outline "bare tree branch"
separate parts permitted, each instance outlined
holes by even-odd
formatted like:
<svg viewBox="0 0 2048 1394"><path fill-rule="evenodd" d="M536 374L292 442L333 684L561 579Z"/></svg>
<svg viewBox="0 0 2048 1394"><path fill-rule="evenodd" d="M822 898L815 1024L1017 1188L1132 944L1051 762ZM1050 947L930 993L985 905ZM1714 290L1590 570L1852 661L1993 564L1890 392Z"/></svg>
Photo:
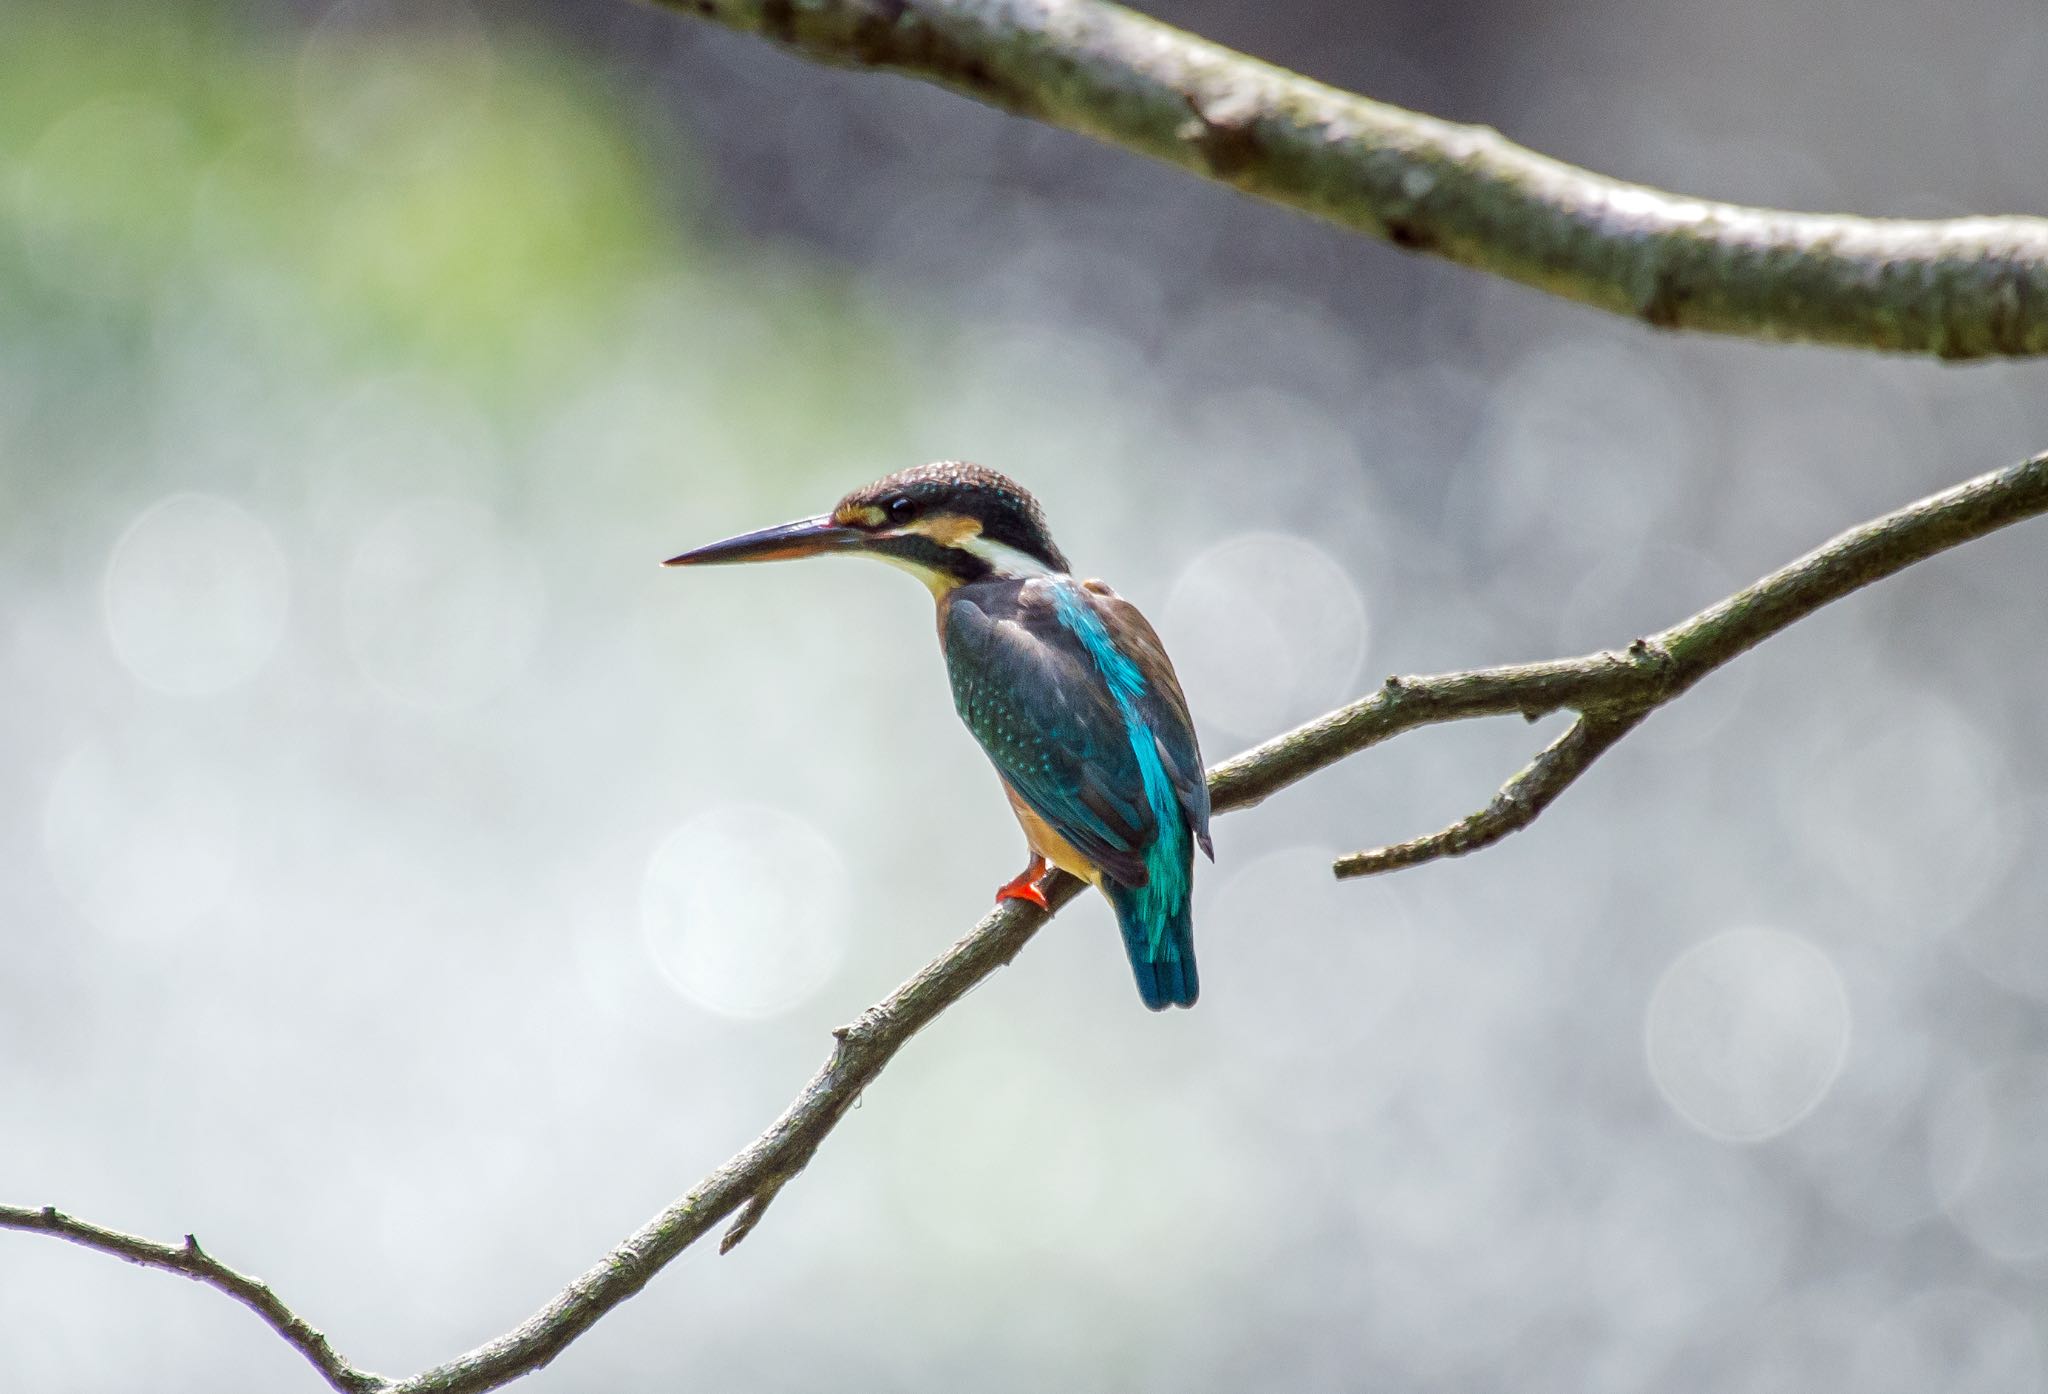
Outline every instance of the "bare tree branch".
<svg viewBox="0 0 2048 1394"><path fill-rule="evenodd" d="M1614 738L1724 664L1826 604L1925 559L2048 509L2048 453L1939 492L1844 533L1715 605L1659 634L1635 640L1623 651L1604 651L1573 659L1413 678L1391 677L1381 690L1213 770L1212 787L1259 798L1288 781L1296 760L1315 768L1415 726L1511 712L1533 717L1564 709L1625 724ZM1526 772L1547 795L1511 824L1479 814L1429 838L1339 858L1338 876L1362 876L1468 850L1527 825L1562 787L1547 788L1561 771L1540 760ZM1563 758L1567 783L1614 741L1592 744ZM1462 830L1483 818L1479 831L1498 830L1484 841L1461 846Z"/></svg>
<svg viewBox="0 0 2048 1394"><path fill-rule="evenodd" d="M929 80L989 104L1155 158L1410 250L1428 253L1658 327L1971 359L2048 353L2048 220L2021 216L1904 220L1778 211L1689 198L1593 173L1525 149L1490 129L1422 116L1304 78L1102 0L654 0L650 2L768 37L816 61L889 70Z"/></svg>
<svg viewBox="0 0 2048 1394"><path fill-rule="evenodd" d="M263 1281L229 1268L205 1252L193 1235L187 1233L181 1245L169 1245L86 1222L47 1206L36 1209L0 1205L0 1228L41 1232L145 1266L176 1273L221 1290L250 1309L313 1365L333 1388L343 1394L370 1394L386 1385L380 1377L356 1369L331 1346L325 1336L286 1306Z"/></svg>
<svg viewBox="0 0 2048 1394"><path fill-rule="evenodd" d="M1389 680L1378 692L1211 769L1210 786L1218 812L1247 807L1314 772L1405 730L1473 717L1575 710L1581 719L1505 786L1491 807L1436 835L1343 859L1339 873L1361 874L1476 849L1528 824L1602 753L1655 709L1683 693L1707 673L1833 600L1922 560L2048 509L2048 454L1967 482L1849 531L1683 623L1620 650L1549 662ZM1042 883L1052 910L1005 901L949 949L883 1001L840 1030L830 1058L766 1132L628 1238L519 1327L459 1358L403 1379L386 1380L350 1365L263 1284L219 1264L188 1238L184 1246L165 1245L77 1221L52 1209L0 1208L0 1228L35 1230L210 1284L251 1307L344 1394L479 1394L541 1367L710 1230L738 1212L720 1247L726 1251L750 1234L781 1189L800 1173L860 1094L923 1026L1017 954L1049 917L1082 890L1076 879L1056 873Z"/></svg>

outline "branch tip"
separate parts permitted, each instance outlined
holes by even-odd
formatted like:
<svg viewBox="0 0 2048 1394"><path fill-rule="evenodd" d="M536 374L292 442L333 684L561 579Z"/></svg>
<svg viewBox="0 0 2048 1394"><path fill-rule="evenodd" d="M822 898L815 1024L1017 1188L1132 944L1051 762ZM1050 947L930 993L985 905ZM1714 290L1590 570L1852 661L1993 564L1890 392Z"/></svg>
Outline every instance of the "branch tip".
<svg viewBox="0 0 2048 1394"><path fill-rule="evenodd" d="M718 1251L721 1256L729 1253L751 1234L782 1187L790 1177L771 1175L763 1180L762 1184L746 1202L739 1215L721 1239Z"/></svg>

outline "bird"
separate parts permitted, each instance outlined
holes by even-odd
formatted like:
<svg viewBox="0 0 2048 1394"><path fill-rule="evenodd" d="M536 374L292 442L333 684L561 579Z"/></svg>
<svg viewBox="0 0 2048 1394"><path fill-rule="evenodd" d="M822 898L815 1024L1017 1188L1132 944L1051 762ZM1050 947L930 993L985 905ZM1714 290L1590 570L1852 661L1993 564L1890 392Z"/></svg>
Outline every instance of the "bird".
<svg viewBox="0 0 2048 1394"><path fill-rule="evenodd" d="M939 461L892 474L849 493L828 513L713 542L666 560L666 566L688 567L850 554L887 562L923 580L936 602L938 634L957 712L993 765L1026 839L1031 859L1024 870L997 890L997 903L1015 899L1050 908L1039 884L1049 863L1097 887L1114 909L1140 998L1152 1010L1193 1006L1200 992L1190 916L1194 846L1214 861L1210 798L1190 709L1164 646L1141 612L1100 580L1076 579L1032 494L997 470L961 461Z"/></svg>

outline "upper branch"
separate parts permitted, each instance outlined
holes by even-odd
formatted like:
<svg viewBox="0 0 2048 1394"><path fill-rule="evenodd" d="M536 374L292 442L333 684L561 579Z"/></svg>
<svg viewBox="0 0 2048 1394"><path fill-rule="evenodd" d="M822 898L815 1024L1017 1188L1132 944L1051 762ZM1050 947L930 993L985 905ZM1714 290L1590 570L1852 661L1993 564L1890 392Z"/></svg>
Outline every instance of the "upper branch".
<svg viewBox="0 0 2048 1394"><path fill-rule="evenodd" d="M990 104L1156 158L1410 250L1424 251L1654 326L1968 359L2048 353L2048 219L2014 216L1922 221L1778 211L1689 198L1590 172L1523 148L1490 129L1423 116L1310 80L1102 0L655 0L651 2L769 37L815 60L893 70L939 83Z"/></svg>

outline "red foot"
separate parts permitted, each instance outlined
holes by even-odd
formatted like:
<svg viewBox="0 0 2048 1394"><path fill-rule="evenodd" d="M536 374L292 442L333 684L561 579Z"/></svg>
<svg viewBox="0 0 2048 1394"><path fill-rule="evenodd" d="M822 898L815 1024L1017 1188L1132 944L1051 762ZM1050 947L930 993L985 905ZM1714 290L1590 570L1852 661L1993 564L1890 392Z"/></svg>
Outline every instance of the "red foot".
<svg viewBox="0 0 2048 1394"><path fill-rule="evenodd" d="M998 903L1009 900L1024 900L1042 909L1049 909L1049 903L1035 882L1046 873L1046 862L1035 854L1026 869L1015 878L998 889L996 897Z"/></svg>

